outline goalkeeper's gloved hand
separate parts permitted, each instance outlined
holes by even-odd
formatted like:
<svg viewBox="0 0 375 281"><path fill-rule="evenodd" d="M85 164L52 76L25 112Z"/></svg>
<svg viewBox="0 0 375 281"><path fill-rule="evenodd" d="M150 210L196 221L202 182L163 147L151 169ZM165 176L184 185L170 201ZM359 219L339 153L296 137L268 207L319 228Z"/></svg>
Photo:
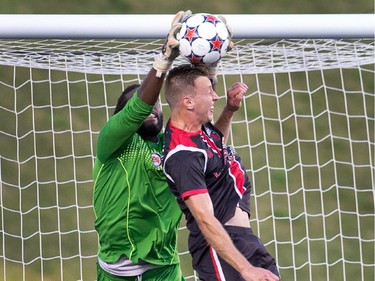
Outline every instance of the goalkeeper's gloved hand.
<svg viewBox="0 0 375 281"><path fill-rule="evenodd" d="M228 46L226 51L228 52L234 48L234 43L232 41L233 33L231 28L227 23L227 21L225 17L221 15L218 15L217 18L221 20L225 25L227 29L228 33L229 41L230 39L230 44Z"/></svg>
<svg viewBox="0 0 375 281"><path fill-rule="evenodd" d="M218 70L219 66L220 60L213 64L206 64L202 65L206 68L208 74L208 78L209 78L212 84L216 84L218 80L217 77Z"/></svg>
<svg viewBox="0 0 375 281"><path fill-rule="evenodd" d="M180 30L182 25L181 23L183 20L191 15L191 10L185 11L179 11L175 16L172 21L170 30L168 34L165 42L162 48L162 52L157 56L155 58L153 66L157 72L156 76L160 78L162 74L167 72L170 68L173 62L179 55L179 42L177 38L176 39L177 34Z"/></svg>
<svg viewBox="0 0 375 281"><path fill-rule="evenodd" d="M218 82L217 76L219 64L221 60L220 60L213 64L206 64L204 65L208 72L208 77L214 85L215 84ZM226 51L228 52L233 49L234 45L232 41L233 33L231 28L227 23L227 21L225 17L221 15L217 16L217 18L221 20L225 25L227 29L228 33L228 37L230 41L230 45L229 43Z"/></svg>

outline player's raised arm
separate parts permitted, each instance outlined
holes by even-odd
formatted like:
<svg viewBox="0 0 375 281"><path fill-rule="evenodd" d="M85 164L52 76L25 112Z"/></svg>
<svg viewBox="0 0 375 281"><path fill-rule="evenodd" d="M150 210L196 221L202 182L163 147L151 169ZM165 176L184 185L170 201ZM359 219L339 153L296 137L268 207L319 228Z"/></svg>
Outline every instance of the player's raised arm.
<svg viewBox="0 0 375 281"><path fill-rule="evenodd" d="M245 94L248 88L246 84L239 82L235 82L227 91L227 103L222 112L219 118L215 123L215 126L223 133L225 143L227 140L229 135L231 123L234 115L237 110L241 107L244 94Z"/></svg>
<svg viewBox="0 0 375 281"><path fill-rule="evenodd" d="M154 105L158 98L161 90L165 75L168 71L172 65L173 61L179 56L179 40L176 38L177 34L181 28L181 22L184 18L188 17L191 13L190 11L179 11L172 20L171 27L161 51L161 53L156 56L154 61L153 68L149 72L146 77L143 81L138 92L139 97L145 102L150 105Z"/></svg>

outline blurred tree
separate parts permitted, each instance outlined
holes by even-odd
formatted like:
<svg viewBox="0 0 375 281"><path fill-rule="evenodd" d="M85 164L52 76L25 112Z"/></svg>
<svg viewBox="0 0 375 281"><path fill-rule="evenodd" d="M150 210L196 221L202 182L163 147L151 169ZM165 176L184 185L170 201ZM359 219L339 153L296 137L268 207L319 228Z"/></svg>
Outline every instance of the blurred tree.
<svg viewBox="0 0 375 281"><path fill-rule="evenodd" d="M300 14L335 13L370 13L374 12L374 0L332 0L328 1L324 0L264 0L260 1L238 0L225 1L219 0L204 1L200 0L177 0L173 1L167 0L143 0L139 1L129 0L79 0L81 1L69 0L62 1L56 0L23 0L0 0L1 13L6 14L172 14L179 10L185 10L189 9L195 12L203 12L229 14L272 14L276 13L287 14L295 13Z"/></svg>

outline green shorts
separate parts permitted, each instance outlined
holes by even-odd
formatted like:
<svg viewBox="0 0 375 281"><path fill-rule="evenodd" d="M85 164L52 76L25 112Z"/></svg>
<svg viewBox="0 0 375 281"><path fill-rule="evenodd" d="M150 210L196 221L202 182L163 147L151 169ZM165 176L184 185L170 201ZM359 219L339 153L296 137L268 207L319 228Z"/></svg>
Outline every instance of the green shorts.
<svg viewBox="0 0 375 281"><path fill-rule="evenodd" d="M171 265L163 266L153 269L147 271L140 276L127 277L117 276L111 274L105 271L100 267L97 262L97 281L185 281L181 271L180 264Z"/></svg>

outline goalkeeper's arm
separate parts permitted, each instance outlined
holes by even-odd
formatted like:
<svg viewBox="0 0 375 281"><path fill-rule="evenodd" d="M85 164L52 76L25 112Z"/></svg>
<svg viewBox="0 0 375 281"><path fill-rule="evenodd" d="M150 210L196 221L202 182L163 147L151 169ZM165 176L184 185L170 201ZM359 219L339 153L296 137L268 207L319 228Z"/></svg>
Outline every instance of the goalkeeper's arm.
<svg viewBox="0 0 375 281"><path fill-rule="evenodd" d="M139 97L146 103L150 105L154 105L158 98L161 90L165 75L170 68L174 60L178 57L179 53L179 43L176 36L181 27L181 21L192 13L189 11L179 11L176 15L172 21L171 28L167 36L165 44L163 46L161 53L156 57L154 62L153 67L149 72L146 77L143 81L138 91Z"/></svg>

